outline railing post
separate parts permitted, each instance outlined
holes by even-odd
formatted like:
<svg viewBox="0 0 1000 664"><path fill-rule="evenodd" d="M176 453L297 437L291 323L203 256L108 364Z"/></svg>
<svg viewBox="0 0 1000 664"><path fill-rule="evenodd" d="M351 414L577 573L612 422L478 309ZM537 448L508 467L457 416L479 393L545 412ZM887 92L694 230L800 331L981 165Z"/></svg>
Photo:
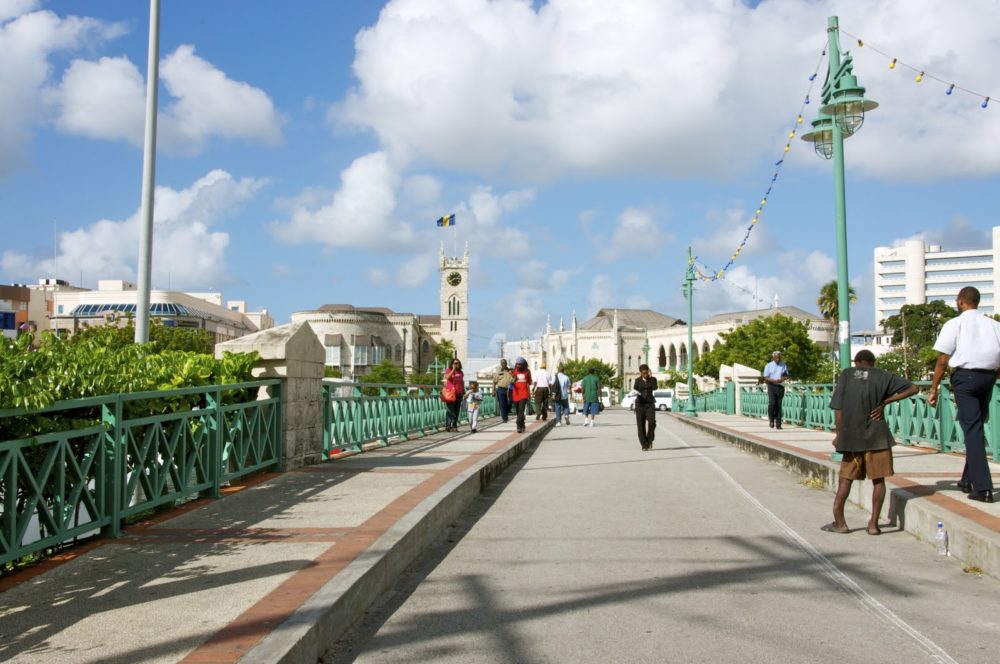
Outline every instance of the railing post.
<svg viewBox="0 0 1000 664"><path fill-rule="evenodd" d="M121 394L116 394L111 404L105 403L101 407L103 424L111 430L105 433L105 448L99 467L103 476L97 479L102 485L102 494L104 502L102 508L109 517L109 524L101 529L101 535L112 537L121 536L121 516L124 499L125 473L124 465L126 444L122 427L122 405Z"/></svg>
<svg viewBox="0 0 1000 664"><path fill-rule="evenodd" d="M938 447L939 452L950 450L951 446L950 442L954 425L954 419L950 411L950 383L941 385L940 396L937 407L938 427L939 434Z"/></svg>
<svg viewBox="0 0 1000 664"><path fill-rule="evenodd" d="M995 382L992 392L988 407L988 411L989 421L986 433L987 437L987 443L992 453L992 459L996 461L1000 461L1000 420L1000 389Z"/></svg>
<svg viewBox="0 0 1000 664"><path fill-rule="evenodd" d="M379 439L383 445L388 445L389 429L389 413L388 390L385 386L379 387L379 394L380 398L379 403Z"/></svg>
<svg viewBox="0 0 1000 664"><path fill-rule="evenodd" d="M331 386L327 384L322 384L323 404L323 448L324 458L328 458L332 447L332 414L331 391Z"/></svg>
<svg viewBox="0 0 1000 664"><path fill-rule="evenodd" d="M203 493L206 497L217 498L221 496L222 454L222 430L224 426L223 416L221 408L221 392L218 388L206 394L206 403L212 413L209 419L209 442L208 463L209 479L212 487Z"/></svg>

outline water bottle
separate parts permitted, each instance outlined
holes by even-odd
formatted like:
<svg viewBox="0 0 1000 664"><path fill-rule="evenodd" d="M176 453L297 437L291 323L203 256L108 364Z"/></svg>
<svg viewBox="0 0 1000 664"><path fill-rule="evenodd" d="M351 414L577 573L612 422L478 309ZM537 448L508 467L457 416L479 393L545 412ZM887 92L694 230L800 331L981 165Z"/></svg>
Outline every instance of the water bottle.
<svg viewBox="0 0 1000 664"><path fill-rule="evenodd" d="M935 541L938 555L948 555L948 547L947 536L943 526L943 523L939 521L937 524L937 529L935 535Z"/></svg>

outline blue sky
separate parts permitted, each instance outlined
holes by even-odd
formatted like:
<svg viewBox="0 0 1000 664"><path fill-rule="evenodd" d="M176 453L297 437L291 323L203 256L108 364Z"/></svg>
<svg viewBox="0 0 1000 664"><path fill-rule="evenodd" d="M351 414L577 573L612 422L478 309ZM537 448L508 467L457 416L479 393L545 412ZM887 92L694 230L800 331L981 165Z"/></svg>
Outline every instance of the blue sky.
<svg viewBox="0 0 1000 664"><path fill-rule="evenodd" d="M851 313L854 330L872 326L872 248L919 236L952 250L988 245L1000 181L1000 98L981 109L982 98L957 90L950 97L936 77L984 95L1000 92L997 0L845 2L627 1L395 0L388 2L165 0L162 5L154 288L221 291L287 322L291 312L336 302L436 314L438 248L471 245L471 354L495 352L497 339L538 335L547 316L585 319L602 307L647 307L685 319L681 287L688 245L713 271L724 265L740 241L782 155L786 158L759 223L725 281L697 284L695 320L773 300L814 311L819 285L835 277L832 166L796 137L782 153L825 42L826 17L839 14L842 30L865 40L864 48L844 34L860 82L881 105L846 144L850 274L859 298ZM31 283L52 275L93 288L99 278L135 279L149 4L140 0L68 1L0 0L0 280ZM921 84L902 63L893 70L874 48L928 72ZM813 119L826 61L803 116ZM456 228L439 230L435 219L456 212Z"/></svg>

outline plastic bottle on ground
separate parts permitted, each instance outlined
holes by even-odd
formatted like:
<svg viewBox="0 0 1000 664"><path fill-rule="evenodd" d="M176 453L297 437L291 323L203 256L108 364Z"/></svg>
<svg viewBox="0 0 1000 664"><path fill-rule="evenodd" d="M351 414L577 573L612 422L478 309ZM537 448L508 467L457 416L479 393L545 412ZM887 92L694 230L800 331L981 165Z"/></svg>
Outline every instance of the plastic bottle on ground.
<svg viewBox="0 0 1000 664"><path fill-rule="evenodd" d="M937 529L935 535L935 541L938 555L948 555L948 546L947 535L943 527L943 523L939 521L937 524Z"/></svg>

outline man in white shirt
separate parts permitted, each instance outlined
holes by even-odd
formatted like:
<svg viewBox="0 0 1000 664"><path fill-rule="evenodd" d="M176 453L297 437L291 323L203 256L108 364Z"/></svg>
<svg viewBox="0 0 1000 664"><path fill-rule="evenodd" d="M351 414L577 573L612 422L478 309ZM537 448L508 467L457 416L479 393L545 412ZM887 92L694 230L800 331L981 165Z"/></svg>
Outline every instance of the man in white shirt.
<svg viewBox="0 0 1000 664"><path fill-rule="evenodd" d="M762 373L763 379L767 385L768 397L768 408L769 424L771 428L782 429L782 402L785 390L783 383L790 379L787 366L782 360L781 351L773 351L772 356L772 361L766 364Z"/></svg>
<svg viewBox="0 0 1000 664"><path fill-rule="evenodd" d="M988 415L988 406L1000 368L1000 323L978 312L980 293L975 287L966 286L959 291L956 302L959 315L945 323L933 347L940 353L934 371L928 401L933 408L937 404L939 387L947 366L952 367L951 384L957 408L957 415L964 434L966 461L958 488L968 493L971 500L993 503L993 485L985 448L984 422Z"/></svg>
<svg viewBox="0 0 1000 664"><path fill-rule="evenodd" d="M547 370L545 362L541 362L539 369L533 375L535 381L534 386L534 392L536 411L536 420L547 420L550 386L553 380L552 376Z"/></svg>

